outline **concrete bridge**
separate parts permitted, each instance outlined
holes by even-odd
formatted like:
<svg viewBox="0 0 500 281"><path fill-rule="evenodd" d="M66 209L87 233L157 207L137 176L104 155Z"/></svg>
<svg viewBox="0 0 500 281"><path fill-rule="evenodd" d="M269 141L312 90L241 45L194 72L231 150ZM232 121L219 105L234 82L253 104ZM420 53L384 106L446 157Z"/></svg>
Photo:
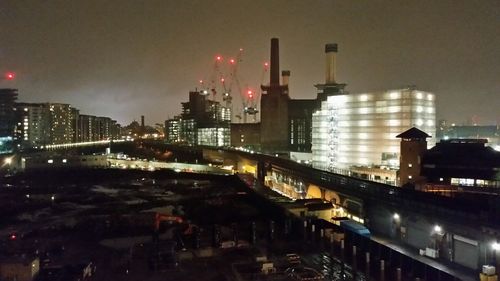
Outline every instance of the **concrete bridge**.
<svg viewBox="0 0 500 281"><path fill-rule="evenodd" d="M373 232L418 249L434 249L437 256L451 262L473 269L478 269L485 264L496 264L500 259L500 254L496 242L500 240L500 197L470 195L454 198L416 191L355 178L314 169L289 160L261 154L244 152L236 150L203 149L203 158L226 165L232 165L239 173L251 173L267 185L287 196L294 198L318 198L332 202L335 206L332 217L341 209L347 217L363 222Z"/></svg>

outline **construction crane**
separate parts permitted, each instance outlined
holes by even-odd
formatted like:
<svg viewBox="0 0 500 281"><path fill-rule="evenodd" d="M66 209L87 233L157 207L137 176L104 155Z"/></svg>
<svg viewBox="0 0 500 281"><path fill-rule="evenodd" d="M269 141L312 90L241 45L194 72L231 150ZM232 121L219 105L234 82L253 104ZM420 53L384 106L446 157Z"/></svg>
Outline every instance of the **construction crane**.
<svg viewBox="0 0 500 281"><path fill-rule="evenodd" d="M221 83L224 88L225 86L225 81L224 76L221 70L221 65L223 61L223 57L220 55L216 55L214 61L212 71L209 78L208 83L204 80L199 80L201 91L200 93L203 95L207 95L211 94L214 101L216 100L217 93L217 89L219 82Z"/></svg>
<svg viewBox="0 0 500 281"><path fill-rule="evenodd" d="M253 116L253 122L256 122L257 113L259 112L257 108L257 106L259 99L262 94L262 90L261 89L258 93L250 89L247 89L246 94L245 92L242 96L243 104L243 122L247 124L247 120L248 116ZM263 85L264 79L265 78L269 68L269 62L264 62L263 67L261 75L261 85Z"/></svg>
<svg viewBox="0 0 500 281"><path fill-rule="evenodd" d="M226 103L226 107L231 108L233 86L235 85L236 87L236 91L241 94L241 87L238 75L238 70L239 66L242 61L243 50L241 47L235 59L233 59L233 58L229 60L230 68L229 79L229 84L227 90L224 92L223 99Z"/></svg>
<svg viewBox="0 0 500 281"><path fill-rule="evenodd" d="M217 101L220 92L222 89L222 102L224 102L224 106L230 110L231 114L233 114L232 102L233 100L233 90L237 91L241 96L245 96L242 91L238 73L239 68L243 55L243 48L240 48L235 57L224 60L221 55L216 55L214 61L213 67L210 76L209 80L199 80L202 95L211 95L213 101ZM223 63L227 61L227 64Z"/></svg>

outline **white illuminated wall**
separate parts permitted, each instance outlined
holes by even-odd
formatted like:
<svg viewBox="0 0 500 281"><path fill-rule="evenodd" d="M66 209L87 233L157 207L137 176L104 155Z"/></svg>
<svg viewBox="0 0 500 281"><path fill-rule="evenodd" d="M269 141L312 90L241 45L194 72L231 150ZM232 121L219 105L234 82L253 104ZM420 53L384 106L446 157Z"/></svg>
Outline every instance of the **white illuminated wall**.
<svg viewBox="0 0 500 281"><path fill-rule="evenodd" d="M229 128L198 128L198 145L211 146L219 147L226 146L230 146L230 132Z"/></svg>
<svg viewBox="0 0 500 281"><path fill-rule="evenodd" d="M312 142L313 166L322 170L346 169L352 166L387 166L395 168L399 166L400 139L395 136L412 127L416 127L434 138L428 139L428 147L434 146L435 128L435 94L409 89L401 89L382 92L329 96L327 100L322 102L321 109L313 114L313 137Z"/></svg>

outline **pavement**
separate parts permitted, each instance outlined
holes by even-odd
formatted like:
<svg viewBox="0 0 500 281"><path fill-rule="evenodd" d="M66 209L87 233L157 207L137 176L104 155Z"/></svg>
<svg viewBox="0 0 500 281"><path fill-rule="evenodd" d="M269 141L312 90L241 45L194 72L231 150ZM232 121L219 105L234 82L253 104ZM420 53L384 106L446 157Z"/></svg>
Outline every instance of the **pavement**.
<svg viewBox="0 0 500 281"><path fill-rule="evenodd" d="M433 259L429 257L423 256L419 254L417 249L406 245L401 244L389 239L373 235L371 237L372 240L384 245L404 255L412 258L429 266L437 269L441 271L449 274L453 276L459 280L466 281L479 281L479 273L474 270L452 263L442 259Z"/></svg>

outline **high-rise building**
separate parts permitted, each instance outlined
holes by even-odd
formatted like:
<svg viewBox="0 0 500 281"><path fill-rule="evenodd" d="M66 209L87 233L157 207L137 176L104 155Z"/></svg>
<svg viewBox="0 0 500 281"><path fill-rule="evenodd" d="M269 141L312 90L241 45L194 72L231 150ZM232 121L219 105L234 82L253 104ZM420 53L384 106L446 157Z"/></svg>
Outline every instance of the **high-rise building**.
<svg viewBox="0 0 500 281"><path fill-rule="evenodd" d="M78 136L78 121L80 113L80 112L77 108L71 107L71 125L73 129L72 142L77 142Z"/></svg>
<svg viewBox="0 0 500 281"><path fill-rule="evenodd" d="M46 145L70 143L75 141L75 133L77 121L74 119L78 117L78 110L72 107L68 104L54 103L19 103L15 105L16 117L16 134L19 139L21 147L25 148L30 147L40 147Z"/></svg>
<svg viewBox="0 0 500 281"><path fill-rule="evenodd" d="M215 101L208 100L206 95L201 92L195 91L189 92L189 102L182 102L182 111L181 115L165 121L166 141L170 143L180 143L190 145L225 146L229 146L230 142L230 126L231 112L230 108L226 107Z"/></svg>
<svg viewBox="0 0 500 281"><path fill-rule="evenodd" d="M22 149L41 146L49 143L50 136L48 130L49 126L48 117L48 111L44 105L40 103L17 103L15 107L16 115L16 136L17 142Z"/></svg>
<svg viewBox="0 0 500 281"><path fill-rule="evenodd" d="M77 121L77 136L76 142L86 142L106 140L117 139L120 137L120 125L114 120L108 117L101 117L90 115L86 115L80 114Z"/></svg>
<svg viewBox="0 0 500 281"><path fill-rule="evenodd" d="M180 117L176 117L178 118L170 119L165 121L165 140L169 143L176 143L180 142L180 135L179 137L180 129Z"/></svg>
<svg viewBox="0 0 500 281"><path fill-rule="evenodd" d="M321 104L321 109L313 114L313 142L312 146L313 158L313 166L320 169L330 170L337 169L347 169L352 166L384 166L396 168L399 166L399 141L395 136L412 127L416 127L431 136L435 136L435 98L434 94L417 90L412 88L368 93L332 95L327 97ZM431 140L428 145L433 146L435 140Z"/></svg>
<svg viewBox="0 0 500 281"><path fill-rule="evenodd" d="M49 112L49 131L50 139L49 144L62 144L69 143L73 142L74 131L73 122L74 115L73 114L72 108L69 104L55 103L48 103L47 105Z"/></svg>
<svg viewBox="0 0 500 281"><path fill-rule="evenodd" d="M77 137L76 142L87 142L94 141L95 139L95 133L93 133L97 130L95 124L95 116L89 115L80 114L78 119L77 122Z"/></svg>
<svg viewBox="0 0 500 281"><path fill-rule="evenodd" d="M14 148L14 132L16 123L15 118L14 106L17 98L18 93L17 89L0 89L0 154L5 153L11 153Z"/></svg>

